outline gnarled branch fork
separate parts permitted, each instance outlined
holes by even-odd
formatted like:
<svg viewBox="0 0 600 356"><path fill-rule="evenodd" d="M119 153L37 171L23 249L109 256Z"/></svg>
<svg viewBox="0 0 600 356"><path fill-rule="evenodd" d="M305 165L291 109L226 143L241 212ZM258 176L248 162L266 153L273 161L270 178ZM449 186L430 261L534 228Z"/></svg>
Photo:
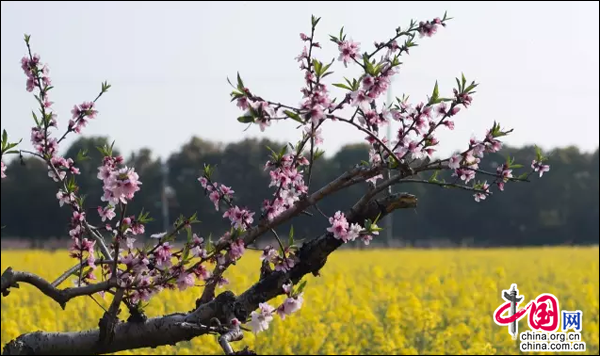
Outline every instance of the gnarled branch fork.
<svg viewBox="0 0 600 356"><path fill-rule="evenodd" d="M44 279L32 273L26 272L15 271L9 266L3 273L1 277L1 291L3 296L9 295L9 288L19 288L18 283L27 283L33 285L43 293L57 302L64 309L68 301L73 298L81 296L90 295L107 290L116 286L116 280L110 280L90 285L72 288L58 289Z"/></svg>
<svg viewBox="0 0 600 356"><path fill-rule="evenodd" d="M232 315L245 322L251 312L257 308L259 303L265 302L283 293L282 286L290 280L296 283L309 273L316 275L325 264L329 255L342 245L342 241L334 238L331 234L326 233L304 244L298 252L298 263L288 272L277 271L265 275L255 284L237 297L230 291L223 292L211 301L201 305L189 313L178 313L150 319L144 322L123 322L115 325L111 343L100 342L100 329L75 332L35 332L24 334L4 345L3 355L30 354L95 354L108 353L131 349L172 345L201 335L216 332L208 326L215 318L223 324L228 324ZM383 217L396 209L417 207L417 200L412 194L398 193L390 196L371 200L360 206L356 206L348 215L348 221L362 223L366 219L374 219L378 216ZM39 277L26 273L13 271L10 267L2 276L2 292L16 282L26 282L34 285L57 301L67 300L83 293L84 288L92 288L93 286L62 290L56 289ZM226 338L222 338L223 342L234 341Z"/></svg>

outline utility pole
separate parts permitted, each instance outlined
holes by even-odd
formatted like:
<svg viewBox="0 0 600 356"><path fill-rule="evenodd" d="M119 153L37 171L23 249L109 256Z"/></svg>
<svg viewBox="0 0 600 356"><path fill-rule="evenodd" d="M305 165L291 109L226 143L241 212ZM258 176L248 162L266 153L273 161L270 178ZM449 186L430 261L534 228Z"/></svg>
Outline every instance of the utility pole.
<svg viewBox="0 0 600 356"><path fill-rule="evenodd" d="M169 168L166 159L161 166L162 174L161 205L163 224L163 231L169 231L170 226L169 207L169 202L168 191L169 187L168 184L168 180Z"/></svg>

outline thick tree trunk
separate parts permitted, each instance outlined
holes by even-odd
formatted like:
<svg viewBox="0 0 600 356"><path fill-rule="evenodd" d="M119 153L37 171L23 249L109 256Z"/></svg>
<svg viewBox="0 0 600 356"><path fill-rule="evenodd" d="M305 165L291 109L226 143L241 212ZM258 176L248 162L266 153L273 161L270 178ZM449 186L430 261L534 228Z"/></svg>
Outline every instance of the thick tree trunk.
<svg viewBox="0 0 600 356"><path fill-rule="evenodd" d="M304 244L298 253L299 262L289 272L273 272L264 276L254 285L237 297L230 291L222 293L213 300L188 313L175 314L149 319L144 322L126 322L116 325L114 337L109 344L100 343L100 329L86 331L53 333L40 331L24 334L4 346L3 355L35 355L39 354L50 355L100 354L132 349L165 345L174 345L179 342L186 341L209 332L208 327L214 317L227 324L231 318L236 317L242 321L246 320L250 313L257 308L259 303L265 302L283 293L282 285L291 279L295 284L305 275L311 273L317 275L320 269L325 265L328 255L341 246L342 241L336 239L330 234L324 234ZM374 219L378 216L384 216L396 209L416 207L416 198L410 194L401 193L371 201L362 209L349 211L348 222L364 223L364 219Z"/></svg>

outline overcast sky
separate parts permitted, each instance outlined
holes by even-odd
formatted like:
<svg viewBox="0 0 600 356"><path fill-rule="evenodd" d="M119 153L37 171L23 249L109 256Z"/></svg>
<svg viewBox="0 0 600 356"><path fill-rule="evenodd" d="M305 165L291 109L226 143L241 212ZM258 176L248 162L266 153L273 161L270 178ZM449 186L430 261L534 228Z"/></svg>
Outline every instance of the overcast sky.
<svg viewBox="0 0 600 356"><path fill-rule="evenodd" d="M107 80L114 86L98 105L101 114L84 131L85 135L108 135L125 154L146 146L165 158L193 136L225 142L260 136L295 142L299 134L292 123L277 123L262 134L257 125L244 132L246 126L235 121L241 112L229 100L230 88L226 80L240 72L247 86L262 97L295 105L301 100L302 75L294 59L304 47L298 33L310 31L310 14L322 17L316 37L325 48L316 54L324 62L336 57L336 46L327 39L343 26L350 37L361 43L361 50L371 50L373 41L387 40L399 25L406 26L411 19L431 19L447 11L454 19L434 37L419 40L420 46L411 50L393 84L393 95L410 94L413 101L425 100L438 79L442 95L450 95L460 73L481 83L471 108L456 117L456 130L439 134L441 154L464 148L473 133L480 138L495 120L516 130L505 142L514 145L537 143L545 148L575 144L587 151L597 149L599 141L599 3L553 2L476 3L458 2L369 2L180 2L63 2L59 3L1 2L1 126L13 137L23 137L27 148L35 100L25 89L25 78L18 61L27 52L22 39L24 33L32 34L32 47L50 67L54 88L51 94L62 130L66 127L72 105L95 98L102 81ZM324 128L325 148L332 153L344 144L361 141L365 136L339 123L328 123ZM332 83L358 73L336 61Z"/></svg>

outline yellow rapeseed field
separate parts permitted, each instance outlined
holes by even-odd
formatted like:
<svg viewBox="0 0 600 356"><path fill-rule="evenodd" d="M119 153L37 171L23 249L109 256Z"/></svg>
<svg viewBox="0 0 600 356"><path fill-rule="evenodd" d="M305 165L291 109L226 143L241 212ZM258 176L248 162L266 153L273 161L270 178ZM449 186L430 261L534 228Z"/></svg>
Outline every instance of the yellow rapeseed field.
<svg viewBox="0 0 600 356"><path fill-rule="evenodd" d="M599 253L598 248L532 248L525 249L463 250L407 250L343 251L335 253L322 271L322 277L309 277L303 309L285 320L275 319L268 330L257 337L247 333L244 341L235 344L236 349L247 345L261 354L512 354L519 353L518 344L509 337L506 327L499 327L493 322L492 313L501 304L500 293L514 282L528 301L543 293L552 293L558 297L561 309L583 311L582 340L588 344L586 354L599 354ZM30 286L23 286L2 299L1 324L3 344L22 333L36 330L59 331L88 329L96 326L102 311L89 297L72 300L64 311L55 303ZM51 279L73 264L65 252L11 251L1 253L1 266L30 271ZM185 292L164 292L152 300L147 310L150 316L190 310L201 290L196 288ZM226 274L234 292L241 292L257 280L259 271L258 254L249 254ZM142 350L149 354L223 354L212 336L204 336L178 345ZM524 318L519 324L519 331L529 329ZM141 353L142 349L122 353Z"/></svg>

